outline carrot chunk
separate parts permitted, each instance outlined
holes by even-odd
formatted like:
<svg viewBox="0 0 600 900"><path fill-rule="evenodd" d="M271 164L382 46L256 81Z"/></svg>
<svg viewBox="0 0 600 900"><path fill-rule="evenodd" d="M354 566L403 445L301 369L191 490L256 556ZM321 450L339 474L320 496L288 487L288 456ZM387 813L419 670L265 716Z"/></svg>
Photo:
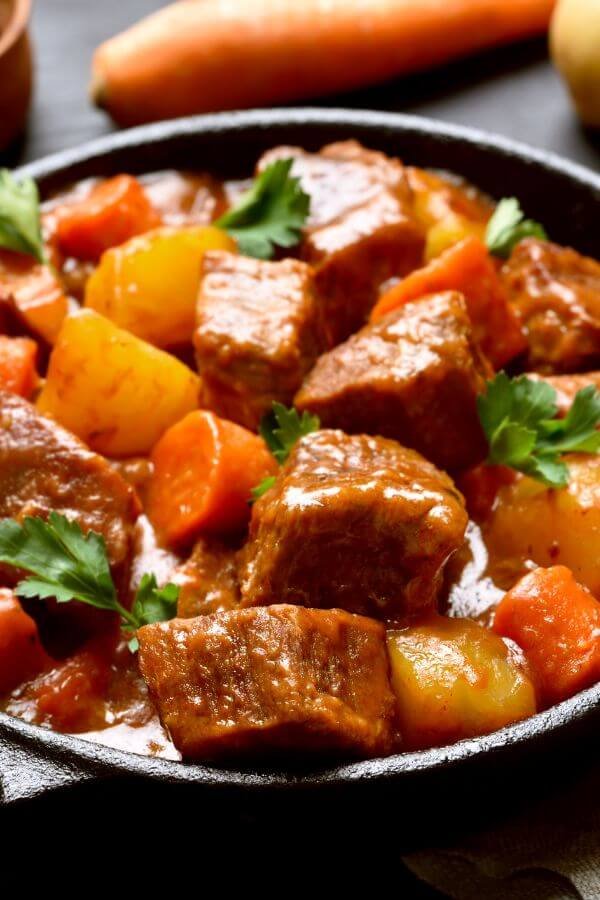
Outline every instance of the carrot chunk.
<svg viewBox="0 0 600 900"><path fill-rule="evenodd" d="M33 340L26 338L9 337L4 335L0 335L0 388L17 394L25 398L30 398L37 383L37 375L35 366L37 353L37 345Z"/></svg>
<svg viewBox="0 0 600 900"><path fill-rule="evenodd" d="M496 268L482 241L473 235L450 247L424 267L413 272L385 293L379 300L371 313L371 321L375 321L406 303L436 292L453 289L464 293L476 340L497 370L526 348L526 341L517 317L506 296Z"/></svg>
<svg viewBox="0 0 600 900"><path fill-rule="evenodd" d="M189 543L201 533L234 533L246 525L250 516L249 500L252 488L277 469L277 465L261 437L240 426L200 409L189 414L165 433L156 445L151 458L155 469L148 489L147 514L167 544Z"/></svg>
<svg viewBox="0 0 600 900"><path fill-rule="evenodd" d="M105 725L106 699L110 687L115 651L115 640L112 634L88 642L75 654L60 662L55 662L13 694L7 706L7 712L64 733L79 733L101 728Z"/></svg>
<svg viewBox="0 0 600 900"><path fill-rule="evenodd" d="M528 660L540 702L544 705L550 705L569 697L600 679L600 604L589 591L577 583L570 569L562 565L548 568L539 568L522 578L504 597L497 608L493 627L496 633L513 640L522 648Z"/></svg>
<svg viewBox="0 0 600 900"><path fill-rule="evenodd" d="M27 328L48 343L52 345L68 312L68 301L57 276L49 265L39 263L31 257L11 251L0 251L0 296L11 303L17 315Z"/></svg>
<svg viewBox="0 0 600 900"><path fill-rule="evenodd" d="M51 661L41 646L37 626L33 619L25 613L13 592L7 589L0 589L0 694L8 693L24 681L32 677L50 665Z"/></svg>
<svg viewBox="0 0 600 900"><path fill-rule="evenodd" d="M62 252L69 256L92 261L99 259L103 252L161 224L160 216L152 206L140 182L134 176L120 175L98 184L84 199L60 210L57 223L57 239Z"/></svg>

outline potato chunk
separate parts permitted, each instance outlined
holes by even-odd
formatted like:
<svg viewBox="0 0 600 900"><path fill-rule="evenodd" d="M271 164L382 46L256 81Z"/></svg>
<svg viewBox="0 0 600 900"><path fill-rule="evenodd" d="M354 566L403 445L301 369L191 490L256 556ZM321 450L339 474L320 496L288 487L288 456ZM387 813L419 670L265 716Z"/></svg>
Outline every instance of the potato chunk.
<svg viewBox="0 0 600 900"><path fill-rule="evenodd" d="M397 696L401 731L406 747L412 749L443 745L465 738L487 733L536 713L534 686L505 643L495 635L472 620L435 617L426 624L388 632L388 651L391 664L392 684Z"/></svg>
<svg viewBox="0 0 600 900"><path fill-rule="evenodd" d="M147 454L164 431L198 405L199 378L179 360L118 328L107 319L89 310L83 310L65 320L50 359L46 383L38 399L38 408L51 416L87 443L91 448L108 456L129 456Z"/></svg>
<svg viewBox="0 0 600 900"><path fill-rule="evenodd" d="M491 515L482 525L484 539L490 554L490 574L501 587L509 589L518 577L527 571L527 561L532 561L539 566L564 565L572 570L576 579L587 587L596 597L600 598L600 569L597 562L600 557L600 456L578 454L567 457L570 479L567 487L559 490L549 488L530 478L517 473L509 483L499 487Z"/></svg>
<svg viewBox="0 0 600 900"><path fill-rule="evenodd" d="M85 294L85 306L104 315L120 327L159 347L166 347L190 341L194 330L195 312L202 258L206 250L227 250L235 253L235 243L223 230L212 227L190 227L177 229L162 228L134 238L104 254L98 267L87 282Z"/></svg>

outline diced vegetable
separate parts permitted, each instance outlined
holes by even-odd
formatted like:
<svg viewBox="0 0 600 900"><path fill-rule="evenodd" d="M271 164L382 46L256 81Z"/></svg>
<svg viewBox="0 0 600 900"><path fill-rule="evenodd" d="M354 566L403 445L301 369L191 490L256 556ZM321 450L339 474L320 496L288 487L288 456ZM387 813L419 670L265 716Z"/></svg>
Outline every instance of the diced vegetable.
<svg viewBox="0 0 600 900"><path fill-rule="evenodd" d="M531 669L540 703L550 705L565 699L600 679L600 603L576 581L571 571L564 566L555 566L546 569L539 568L524 577L504 596L495 613L494 631L515 641L524 651Z"/></svg>
<svg viewBox="0 0 600 900"><path fill-rule="evenodd" d="M483 240L487 222L493 211L493 203L470 186L454 183L449 179L421 169L410 167L407 172L414 197L414 213L426 231L425 261L432 260L449 247L471 236Z"/></svg>
<svg viewBox="0 0 600 900"><path fill-rule="evenodd" d="M174 357L120 329L107 319L89 310L83 310L66 319L50 359L46 383L37 401L40 411L49 414L99 452L115 457L139 455L149 452L163 432L198 405L199 379L190 369Z"/></svg>
<svg viewBox="0 0 600 900"><path fill-rule="evenodd" d="M51 664L51 660L44 651L39 638L37 626L33 619L25 613L13 592L6 589L0 589L0 694L8 693L25 680L33 677Z"/></svg>
<svg viewBox="0 0 600 900"><path fill-rule="evenodd" d="M119 175L97 184L88 195L61 209L57 218L57 238L61 251L66 255L85 260L95 261L107 250L151 229L156 228L161 224L160 216L152 206L140 182L131 175Z"/></svg>
<svg viewBox="0 0 600 900"><path fill-rule="evenodd" d="M154 471L147 494L147 514L166 542L170 544L189 543L201 533L235 533L243 528L249 520L251 491L264 478L277 470L277 464L262 438L240 426L205 411L195 411L167 431L155 447L152 456Z"/></svg>
<svg viewBox="0 0 600 900"><path fill-rule="evenodd" d="M454 619L439 616L426 624L388 632L388 650L391 664L392 684L397 696L401 731L407 749L415 749L449 743L460 739L488 733L536 712L534 688L528 677L505 643L496 635L469 619Z"/></svg>
<svg viewBox="0 0 600 900"><path fill-rule="evenodd" d="M222 230L214 227L195 226L181 229L159 229L131 240L124 245L107 252L86 285L85 305L104 315L119 326L159 347L166 347L190 341L194 330L196 301L199 288L202 256L206 250L220 249L235 252L235 241Z"/></svg>
<svg viewBox="0 0 600 900"><path fill-rule="evenodd" d="M110 683L115 641L111 634L91 641L76 654L53 666L25 685L16 698L10 701L7 709L8 713L24 715L30 721L50 727L57 731L69 733L80 733L105 727L106 696Z"/></svg>
<svg viewBox="0 0 600 900"><path fill-rule="evenodd" d="M499 585L508 588L514 583L513 578L503 582L502 572L523 573L528 559L540 566L551 566L558 563L567 566L573 571L576 578L600 598L600 570L598 563L600 556L600 457L581 454L566 457L570 477L568 487L560 490L549 488L526 476L516 474L512 482L499 487L490 518L483 521L483 533L490 556L490 572Z"/></svg>
<svg viewBox="0 0 600 900"><path fill-rule="evenodd" d="M35 342L27 338L16 338L0 335L0 389L7 390L26 398L30 397L37 383L36 363L37 347Z"/></svg>
<svg viewBox="0 0 600 900"><path fill-rule="evenodd" d="M28 328L49 343L53 343L68 312L68 301L56 276L48 265L37 263L32 257L0 250L0 294L11 298L18 313Z"/></svg>
<svg viewBox="0 0 600 900"><path fill-rule="evenodd" d="M464 294L476 339L495 368L499 368L526 348L526 341L516 316L508 302L495 266L484 245L478 238L470 237L449 248L424 268L414 271L382 296L372 312L371 320L375 321L408 302L436 292L454 289Z"/></svg>

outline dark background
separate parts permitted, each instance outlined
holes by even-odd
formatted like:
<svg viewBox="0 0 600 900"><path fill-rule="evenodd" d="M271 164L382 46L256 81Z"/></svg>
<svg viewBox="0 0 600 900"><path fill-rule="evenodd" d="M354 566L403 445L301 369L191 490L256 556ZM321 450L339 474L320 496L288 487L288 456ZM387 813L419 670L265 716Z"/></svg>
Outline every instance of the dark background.
<svg viewBox="0 0 600 900"><path fill-rule="evenodd" d="M596 169L600 169L600 139L587 134L579 127L558 77L547 60L546 40L536 40L496 51L388 85L321 101L326 105L343 105L410 112L498 132L540 147L553 150ZM165 4L159 0L34 0L33 32L36 58L36 90L28 134L23 144L11 152L11 163L28 161L60 149L73 146L112 130L109 118L89 105L87 91L92 51L100 42Z"/></svg>

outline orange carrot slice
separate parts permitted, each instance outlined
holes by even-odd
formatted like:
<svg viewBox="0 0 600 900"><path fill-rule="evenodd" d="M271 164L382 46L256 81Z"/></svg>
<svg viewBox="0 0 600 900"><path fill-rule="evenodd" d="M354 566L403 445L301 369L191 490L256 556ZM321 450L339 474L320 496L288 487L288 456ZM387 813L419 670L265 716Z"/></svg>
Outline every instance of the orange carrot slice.
<svg viewBox="0 0 600 900"><path fill-rule="evenodd" d="M393 287L382 296L372 311L371 320L375 321L406 303L436 292L452 289L464 294L476 339L494 367L498 369L526 348L526 341L517 317L507 299L498 273L486 247L481 240L474 236L469 237L446 250L424 267L413 272Z"/></svg>
<svg viewBox="0 0 600 900"><path fill-rule="evenodd" d="M161 221L159 214L153 208L142 186L137 179L129 175L120 175L100 183L83 199L65 207L58 212L56 234L61 251L66 255L85 260L97 260L105 250L118 246L133 237L160 225Z"/></svg>
<svg viewBox="0 0 600 900"><path fill-rule="evenodd" d="M514 640L524 651L531 669L540 702L547 706L567 698L600 679L600 604L589 591L577 583L570 569L562 565L549 568L539 568L522 578L504 597L496 610L493 628L500 635Z"/></svg>
<svg viewBox="0 0 600 900"><path fill-rule="evenodd" d="M147 495L147 514L167 544L189 543L201 533L234 533L244 528L250 517L249 500L252 488L277 470L277 464L261 437L236 424L220 418L209 412L200 410L189 414L165 433L156 445L151 456L154 468Z"/></svg>
<svg viewBox="0 0 600 900"><path fill-rule="evenodd" d="M0 388L17 394L28 399L32 394L38 380L35 366L38 347L33 340L26 338L10 337L0 334Z"/></svg>

